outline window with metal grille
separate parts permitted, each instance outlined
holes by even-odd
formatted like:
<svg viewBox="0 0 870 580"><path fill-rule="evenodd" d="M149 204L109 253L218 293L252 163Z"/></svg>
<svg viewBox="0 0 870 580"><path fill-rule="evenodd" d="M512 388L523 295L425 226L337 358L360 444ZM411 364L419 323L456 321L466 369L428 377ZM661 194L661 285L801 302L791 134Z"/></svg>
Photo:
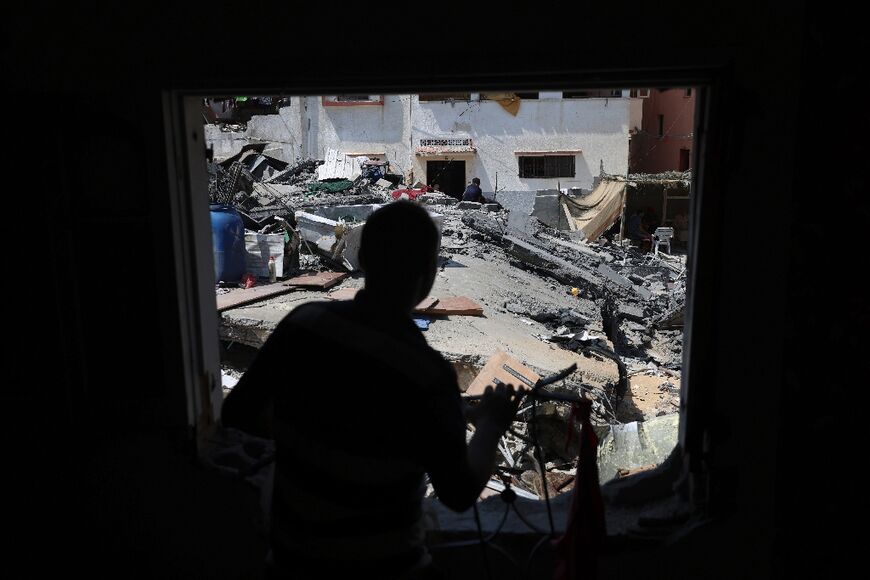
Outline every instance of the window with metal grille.
<svg viewBox="0 0 870 580"><path fill-rule="evenodd" d="M368 101L376 101L378 96L364 95L337 95L335 101L342 102Z"/></svg>
<svg viewBox="0 0 870 580"><path fill-rule="evenodd" d="M544 156L518 156L519 170L519 177L526 178L575 177L575 156L561 155L548 155Z"/></svg>
<svg viewBox="0 0 870 580"><path fill-rule="evenodd" d="M425 94L419 94L419 101L423 102L428 101L466 101L470 100L470 93L431 93Z"/></svg>

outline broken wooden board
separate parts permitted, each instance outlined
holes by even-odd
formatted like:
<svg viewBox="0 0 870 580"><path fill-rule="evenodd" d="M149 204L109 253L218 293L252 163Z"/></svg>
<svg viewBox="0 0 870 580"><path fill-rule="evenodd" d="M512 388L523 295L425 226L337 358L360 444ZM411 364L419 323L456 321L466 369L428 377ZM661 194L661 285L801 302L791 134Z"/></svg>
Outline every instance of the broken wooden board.
<svg viewBox="0 0 870 580"><path fill-rule="evenodd" d="M414 312L417 313L429 313L427 309L431 309L434 306L439 303L440 299L431 296L424 299L415 307Z"/></svg>
<svg viewBox="0 0 870 580"><path fill-rule="evenodd" d="M296 288L283 286L282 284L272 283L247 289L243 288L233 290L227 293L221 294L216 296L217 308L218 313L229 309L259 301L286 293L292 292Z"/></svg>
<svg viewBox="0 0 870 580"><path fill-rule="evenodd" d="M359 288L340 288L335 290L328 293L327 298L335 300L352 300L356 295L359 291Z"/></svg>
<svg viewBox="0 0 870 580"><path fill-rule="evenodd" d="M284 283L285 286L298 287L312 287L324 290L333 286L350 275L346 272L322 272L318 273L313 273L305 274L288 279Z"/></svg>
<svg viewBox="0 0 870 580"><path fill-rule="evenodd" d="M530 369L526 367L519 361L511 357L505 352L497 350L490 358L463 394L470 396L483 394L487 386L494 385L496 380L506 384L510 384L517 388L521 387L532 388L540 377Z"/></svg>
<svg viewBox="0 0 870 580"><path fill-rule="evenodd" d="M352 300L360 290L359 288L339 288L327 294L327 298L335 300ZM427 297L418 304L413 311L416 313L428 313L428 310L438 303L439 299L435 297Z"/></svg>
<svg viewBox="0 0 870 580"><path fill-rule="evenodd" d="M462 296L456 297L443 297L439 298L436 304L420 312L431 315L458 315L479 316L483 316L483 307L466 297Z"/></svg>

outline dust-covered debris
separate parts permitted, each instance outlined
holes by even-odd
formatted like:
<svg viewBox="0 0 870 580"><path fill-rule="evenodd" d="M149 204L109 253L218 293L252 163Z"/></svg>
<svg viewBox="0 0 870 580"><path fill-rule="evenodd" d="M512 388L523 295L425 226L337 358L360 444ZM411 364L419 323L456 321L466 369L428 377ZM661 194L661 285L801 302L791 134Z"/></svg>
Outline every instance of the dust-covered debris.
<svg viewBox="0 0 870 580"><path fill-rule="evenodd" d="M547 390L591 398L593 426L602 438L611 427L679 413L683 315L686 299L686 255L679 253L644 253L601 236L594 242L580 241L531 217L522 232L509 228L509 211L497 205L469 206L436 191L416 196L416 201L440 213L441 241L439 268L434 295L446 288L481 303L487 316L470 321L436 317L427 331L427 340L453 364L461 388L467 388L485 363L492 348L525 341L519 351L532 353L523 363L541 376L552 374L567 356L578 362L578 371ZM390 203L394 187L404 185L386 173L364 172L348 182L316 181L316 171L322 160L300 159L280 170L264 170L260 181L250 170L258 154L253 153L229 169L210 164L210 191L232 198L252 228L269 230L277 217L295 225L295 214L327 206ZM527 494L540 498L545 486L551 496L570 491L578 444L570 406L562 403L539 404L533 409L524 402L514 424L499 444L498 469L501 479ZM255 334L258 342L271 330L250 320L255 315L247 313L221 325L221 337ZM322 271L331 267L310 243L302 240L298 249L299 270ZM546 463L542 466L534 451L536 440ZM685 174L661 177L662 181L688 179ZM628 176L629 180L655 180L655 176ZM613 470L642 467L619 464ZM542 470L548 474L544 483L539 476Z"/></svg>

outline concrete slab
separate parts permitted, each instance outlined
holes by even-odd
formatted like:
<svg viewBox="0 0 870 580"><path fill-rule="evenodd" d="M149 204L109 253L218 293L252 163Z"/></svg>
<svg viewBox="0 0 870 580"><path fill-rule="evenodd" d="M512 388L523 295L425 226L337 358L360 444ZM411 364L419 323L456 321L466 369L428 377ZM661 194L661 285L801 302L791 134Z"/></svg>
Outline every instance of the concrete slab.
<svg viewBox="0 0 870 580"><path fill-rule="evenodd" d="M336 205L313 208L295 212L298 227L303 239L310 243L314 243L322 254L330 258L337 253L341 264L351 271L361 270L358 257L363 225L369 215L385 204L361 204L359 205ZM439 232L439 245L443 224L443 216L435 211L428 210Z"/></svg>
<svg viewBox="0 0 870 580"><path fill-rule="evenodd" d="M537 190L534 200L534 206L531 215L552 228L561 229L560 225L565 221L562 215L559 200L560 191L556 189Z"/></svg>

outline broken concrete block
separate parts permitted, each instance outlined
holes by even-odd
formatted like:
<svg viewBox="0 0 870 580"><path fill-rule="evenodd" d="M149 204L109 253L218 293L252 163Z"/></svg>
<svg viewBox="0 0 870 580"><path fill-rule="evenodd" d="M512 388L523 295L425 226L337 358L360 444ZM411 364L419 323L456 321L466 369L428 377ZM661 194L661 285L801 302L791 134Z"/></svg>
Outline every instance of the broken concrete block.
<svg viewBox="0 0 870 580"><path fill-rule="evenodd" d="M633 285L630 280L615 271L605 264L599 264L597 271L611 281L627 289L632 287Z"/></svg>
<svg viewBox="0 0 870 580"><path fill-rule="evenodd" d="M480 210L482 205L481 203L477 202L466 201L462 201L457 204L457 208L465 210Z"/></svg>
<svg viewBox="0 0 870 580"><path fill-rule="evenodd" d="M499 204L493 203L486 203L482 206L484 210L492 212L498 211L502 208Z"/></svg>
<svg viewBox="0 0 870 580"><path fill-rule="evenodd" d="M652 293L646 287L636 285L632 285L632 290L639 296L644 300L650 300L652 297Z"/></svg>
<svg viewBox="0 0 870 580"><path fill-rule="evenodd" d="M546 190L538 190L535 197L533 209L531 215L537 218L543 223L552 228L560 229L560 222L564 221L559 201L560 190L555 189L550 189Z"/></svg>
<svg viewBox="0 0 870 580"><path fill-rule="evenodd" d="M336 258L348 269L354 271L360 269L358 255L363 225L370 214L380 208L384 204L364 204L360 205L346 205L312 208L307 211L298 211L294 214L302 237L305 241L315 243L321 253L332 258L335 251L340 252ZM443 221L443 215L430 211L431 216L439 232L439 245Z"/></svg>
<svg viewBox="0 0 870 580"><path fill-rule="evenodd" d="M639 322L644 322L645 317L643 309L635 306L624 303L619 303L617 310L617 314L625 318Z"/></svg>
<svg viewBox="0 0 870 580"><path fill-rule="evenodd" d="M457 199L449 195L437 193L428 193L417 196L417 201L432 205L455 205L459 203Z"/></svg>

